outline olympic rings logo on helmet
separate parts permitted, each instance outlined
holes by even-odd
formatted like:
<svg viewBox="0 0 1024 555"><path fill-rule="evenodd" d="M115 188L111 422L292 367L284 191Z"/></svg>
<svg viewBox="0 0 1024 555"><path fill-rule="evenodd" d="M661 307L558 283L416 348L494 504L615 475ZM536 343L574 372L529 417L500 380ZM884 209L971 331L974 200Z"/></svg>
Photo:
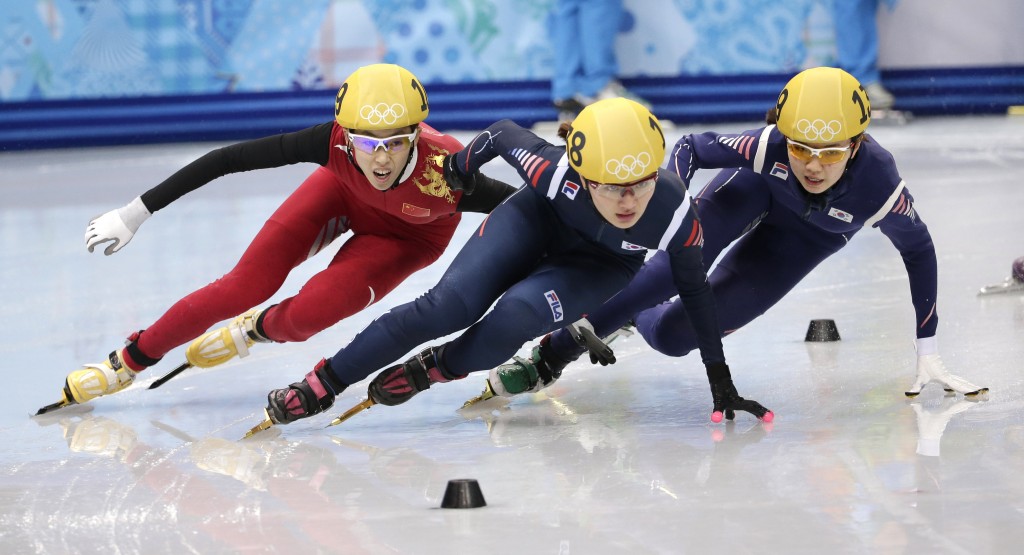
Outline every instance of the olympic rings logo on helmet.
<svg viewBox="0 0 1024 555"><path fill-rule="evenodd" d="M406 110L405 106L397 103L389 105L385 103L381 103L374 105L364 105L359 112L360 117L372 125L377 125L381 123L391 125L397 122L399 118L405 115Z"/></svg>
<svg viewBox="0 0 1024 555"><path fill-rule="evenodd" d="M612 159L607 161L605 165L605 170L620 180L625 180L630 177L641 177L647 174L647 169L651 163L651 155L646 152L642 152L637 155L627 155L620 159Z"/></svg>
<svg viewBox="0 0 1024 555"><path fill-rule="evenodd" d="M827 122L821 119L817 119L812 122L806 119L802 119L797 121L794 128L797 132L802 134L808 140L814 142L830 142L842 132L842 122L833 119Z"/></svg>

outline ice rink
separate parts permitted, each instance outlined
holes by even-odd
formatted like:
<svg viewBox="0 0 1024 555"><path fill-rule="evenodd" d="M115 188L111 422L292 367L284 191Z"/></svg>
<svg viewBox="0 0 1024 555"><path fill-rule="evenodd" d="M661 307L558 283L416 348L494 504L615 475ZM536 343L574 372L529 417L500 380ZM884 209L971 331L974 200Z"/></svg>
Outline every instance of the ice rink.
<svg viewBox="0 0 1024 555"><path fill-rule="evenodd" d="M8 393L0 407L0 553L501 553L599 554L612 553L1020 553L1024 535L1024 293L977 297L979 287L1004 280L1024 247L1024 116L918 119L905 126L871 125L874 138L893 152L921 216L931 229L939 259L939 349L949 370L992 390L974 403L931 386L912 402L902 394L914 381L914 316L902 259L881 232L866 229L768 313L724 341L738 391L776 411L770 426L741 413L733 424L712 424L707 380L696 353L677 360L656 354L637 336L614 344L620 363L604 368L577 361L554 388L495 410L462 415L455 410L482 389L485 373L433 388L400 407L375 407L329 430L330 419L365 398L365 381L342 393L331 412L239 441L244 432L261 419L267 391L297 380L386 309L414 298L434 284L481 218L468 215L446 255L369 309L301 344L257 345L249 358L209 370L190 369L155 391L145 387L185 359L180 347L127 391L34 419L28 415L57 399L66 374L83 363L99 362L131 332L147 326L177 299L227 272L268 216L314 167L305 165L226 176L191 194L149 219L128 246L112 257L85 251L82 234L90 217L123 205L217 144L196 144L0 153L1 353ZM488 506L477 509L439 509L448 479L478 479ZM300 266L272 301L291 295L330 259L335 247ZM819 317L835 319L843 340L835 343L804 343L808 322ZM759 127L755 123L673 129L670 141L687 132ZM512 169L497 160L484 169L496 177L514 181ZM703 170L694 186L713 175Z"/></svg>

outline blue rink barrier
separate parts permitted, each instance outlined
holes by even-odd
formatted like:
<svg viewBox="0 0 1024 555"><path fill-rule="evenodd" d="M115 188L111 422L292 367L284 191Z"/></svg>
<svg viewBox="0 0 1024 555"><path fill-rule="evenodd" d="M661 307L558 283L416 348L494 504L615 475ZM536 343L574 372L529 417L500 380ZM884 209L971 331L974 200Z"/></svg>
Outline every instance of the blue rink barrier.
<svg viewBox="0 0 1024 555"><path fill-rule="evenodd" d="M235 141L291 131L332 120L334 90L90 99L0 103L0 151L198 141ZM744 75L625 79L628 88L651 102L657 117L680 124L761 121L790 74L754 74ZM1005 114L1009 106L1024 104L1024 66L885 71L882 80L897 98L896 108L913 112L917 116L960 114ZM548 81L519 81L464 84L428 84L431 111L428 123L440 130L478 130L507 117L525 126L557 118L550 101Z"/></svg>

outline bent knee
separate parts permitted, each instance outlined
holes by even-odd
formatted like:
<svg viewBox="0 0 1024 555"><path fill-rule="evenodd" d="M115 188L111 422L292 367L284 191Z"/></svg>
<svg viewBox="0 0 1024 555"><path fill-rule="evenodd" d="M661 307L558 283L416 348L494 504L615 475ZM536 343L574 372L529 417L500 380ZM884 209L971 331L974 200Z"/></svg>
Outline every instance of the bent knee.
<svg viewBox="0 0 1024 555"><path fill-rule="evenodd" d="M665 320L658 319L653 322L645 322L638 320L637 324L638 330L649 346L658 352L670 357L680 357L684 356L696 348L696 340L692 329L668 325L664 324Z"/></svg>
<svg viewBox="0 0 1024 555"><path fill-rule="evenodd" d="M682 341L662 340L657 339L653 341L648 341L651 347L658 352L671 357L683 357L692 351L696 346L691 343Z"/></svg>
<svg viewBox="0 0 1024 555"><path fill-rule="evenodd" d="M560 314L551 310L546 306L542 307L521 297L513 296L502 298L495 306L493 313L488 317L492 319L492 325L496 326L505 337L520 339L524 343L569 323L559 318Z"/></svg>

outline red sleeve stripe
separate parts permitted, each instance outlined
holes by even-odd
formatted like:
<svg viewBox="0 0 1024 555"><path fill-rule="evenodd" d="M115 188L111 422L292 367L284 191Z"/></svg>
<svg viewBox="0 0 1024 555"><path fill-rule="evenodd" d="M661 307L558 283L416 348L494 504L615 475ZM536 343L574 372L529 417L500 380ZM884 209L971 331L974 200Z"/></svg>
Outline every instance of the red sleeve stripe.
<svg viewBox="0 0 1024 555"><path fill-rule="evenodd" d="M751 146L754 142L754 137L746 136L741 143L740 148L740 152L744 155L745 159L750 160L750 154Z"/></svg>
<svg viewBox="0 0 1024 555"><path fill-rule="evenodd" d="M906 202L906 198L905 195L901 195L897 203L894 207L892 211L900 214Z"/></svg>
<svg viewBox="0 0 1024 555"><path fill-rule="evenodd" d="M702 227L699 222L695 220L692 227L690 236L688 238L684 246L688 247L702 244L702 238L703 234Z"/></svg>
<svg viewBox="0 0 1024 555"><path fill-rule="evenodd" d="M720 137L718 141L729 147L734 149L742 155L748 160L750 159L750 155L751 147L755 141L754 137L746 135L737 135L739 136L727 137Z"/></svg>
<svg viewBox="0 0 1024 555"><path fill-rule="evenodd" d="M532 176L534 169L544 160L540 157L536 156L530 156L526 161L523 166L527 174Z"/></svg>
<svg viewBox="0 0 1024 555"><path fill-rule="evenodd" d="M531 176L530 174L532 187L536 188L539 179L542 174L550 164L551 161L545 160L535 172Z"/></svg>

